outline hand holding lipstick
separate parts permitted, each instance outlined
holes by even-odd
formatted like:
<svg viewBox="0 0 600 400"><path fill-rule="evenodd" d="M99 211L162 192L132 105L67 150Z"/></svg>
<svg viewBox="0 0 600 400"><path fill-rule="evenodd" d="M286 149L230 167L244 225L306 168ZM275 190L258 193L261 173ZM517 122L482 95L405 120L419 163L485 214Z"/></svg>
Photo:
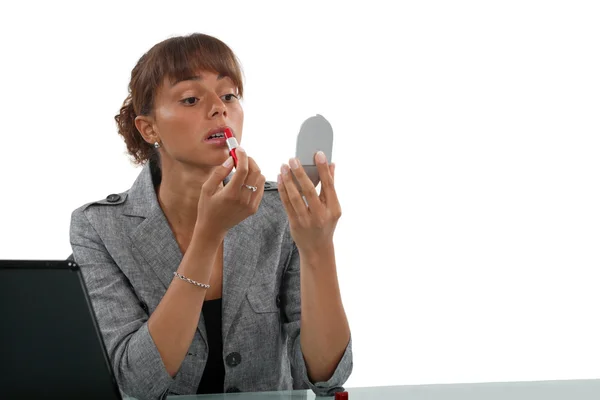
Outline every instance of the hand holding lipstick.
<svg viewBox="0 0 600 400"><path fill-rule="evenodd" d="M341 209L334 186L334 180L335 164L328 164L326 157L321 151L314 155L321 182L321 193L317 194L316 188L296 158L290 159L289 165L285 164L281 166L281 173L278 177L278 187L281 199L288 215L292 237L300 252L309 252L313 253L332 246L334 233L337 222L341 216ZM300 187L300 193L291 173L296 177Z"/></svg>
<svg viewBox="0 0 600 400"><path fill-rule="evenodd" d="M198 203L198 211L196 223L196 229L209 236L223 237L229 229L236 225L257 211L264 193L265 178L255 161L245 153L241 147L237 146L236 150L237 168L230 181L223 188L222 181L232 172L234 165L234 159L230 156L222 166L216 168L210 177L203 185Z"/></svg>

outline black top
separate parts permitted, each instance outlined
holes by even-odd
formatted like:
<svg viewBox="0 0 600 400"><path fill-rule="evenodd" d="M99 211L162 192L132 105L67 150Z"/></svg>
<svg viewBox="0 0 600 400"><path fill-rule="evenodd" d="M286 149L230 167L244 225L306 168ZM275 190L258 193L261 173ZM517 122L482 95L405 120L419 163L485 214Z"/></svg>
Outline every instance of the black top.
<svg viewBox="0 0 600 400"><path fill-rule="evenodd" d="M224 393L224 378L225 372L222 354L223 354L222 331L222 299L216 299L214 300L205 300L203 304L202 312L204 316L206 328L209 351L207 363L196 394Z"/></svg>

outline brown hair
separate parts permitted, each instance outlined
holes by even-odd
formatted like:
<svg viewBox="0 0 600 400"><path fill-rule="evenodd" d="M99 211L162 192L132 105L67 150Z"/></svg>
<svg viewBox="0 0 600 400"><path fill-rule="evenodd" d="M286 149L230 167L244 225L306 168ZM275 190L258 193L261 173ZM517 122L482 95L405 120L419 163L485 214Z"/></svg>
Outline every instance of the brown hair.
<svg viewBox="0 0 600 400"><path fill-rule="evenodd" d="M172 37L157 44L141 57L131 72L131 78L128 89L129 93L115 118L118 128L118 132L124 139L128 152L136 164L143 164L150 160L158 161L158 154L153 145L146 142L135 126L135 118L139 115L150 115L153 110L155 97L158 89L166 76L173 83L179 80L193 76L196 71L201 70L217 73L231 78L237 88L240 99L243 95L243 84L240 63L230 48L224 43L218 39L208 35L197 33L185 36Z"/></svg>

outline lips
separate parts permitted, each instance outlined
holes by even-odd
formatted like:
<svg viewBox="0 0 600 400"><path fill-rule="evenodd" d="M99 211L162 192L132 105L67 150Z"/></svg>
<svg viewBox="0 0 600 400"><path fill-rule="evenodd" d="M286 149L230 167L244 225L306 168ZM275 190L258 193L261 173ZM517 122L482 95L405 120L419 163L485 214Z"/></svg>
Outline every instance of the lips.
<svg viewBox="0 0 600 400"><path fill-rule="evenodd" d="M231 129L230 127L226 126L222 126L212 129L205 135L204 140L211 140L225 138L225 137L224 133L225 129Z"/></svg>

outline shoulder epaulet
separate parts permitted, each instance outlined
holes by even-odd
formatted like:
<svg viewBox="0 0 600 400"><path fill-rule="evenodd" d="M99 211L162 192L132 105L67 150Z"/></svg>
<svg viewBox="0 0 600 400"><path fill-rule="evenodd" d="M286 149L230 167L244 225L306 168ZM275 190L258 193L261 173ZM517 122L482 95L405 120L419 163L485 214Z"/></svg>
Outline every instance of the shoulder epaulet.
<svg viewBox="0 0 600 400"><path fill-rule="evenodd" d="M117 205L122 203L126 200L127 194L128 193L125 193L121 194L110 194L104 199L97 202L98 204Z"/></svg>
<svg viewBox="0 0 600 400"><path fill-rule="evenodd" d="M110 194L104 199L92 202L87 204L86 208L93 205L117 205L121 204L125 201L127 197L127 193L123 193L119 194Z"/></svg>

